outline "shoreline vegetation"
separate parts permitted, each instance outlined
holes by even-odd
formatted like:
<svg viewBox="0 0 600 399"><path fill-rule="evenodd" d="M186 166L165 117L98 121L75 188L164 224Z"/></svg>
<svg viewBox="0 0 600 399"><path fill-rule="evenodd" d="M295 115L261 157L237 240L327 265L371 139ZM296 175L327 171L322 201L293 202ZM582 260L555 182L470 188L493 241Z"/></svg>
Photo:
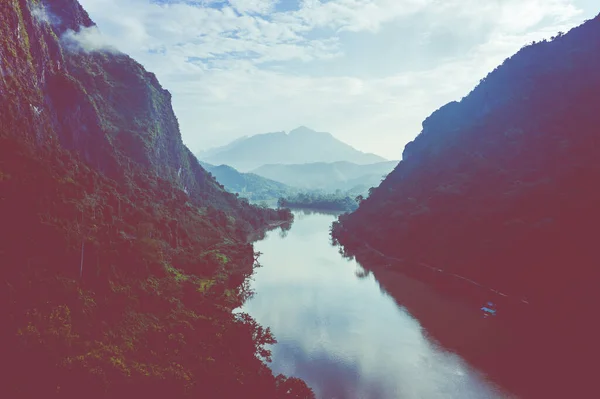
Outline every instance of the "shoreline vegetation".
<svg viewBox="0 0 600 399"><path fill-rule="evenodd" d="M556 328L558 316L553 308L521 298L508 296L464 278L446 272L431 265L389 257L374 249L345 237L345 245L338 242L333 232L331 244L339 247L340 254L349 259L355 259L364 270L365 275L372 274L379 284L399 305L407 308L418 320L431 337L449 350L457 353L472 365L483 372L493 381L518 396L527 398L550 397L558 391L561 397L569 390L582 394L591 390L590 384L581 380L581 371L567 366L575 363L594 336L592 331L580 334L581 341L573 342L573 333L563 328ZM440 317L441 308L435 311L419 301L420 293L405 290L414 284L405 284L404 279L410 279L424 285L421 289L433 291L448 303L449 309L456 306L460 311ZM491 301L497 306L498 314L492 318L486 318L480 309L482 305ZM547 384L547 375L556 375L557 369L568 383L560 386ZM560 316L561 321L567 323L580 323L585 316L574 313L568 318ZM559 342L571 342L565 347L555 347ZM584 373L587 377L586 381L593 381L589 371ZM554 360L543 361L550 355ZM560 358L561 364L555 363Z"/></svg>
<svg viewBox="0 0 600 399"><path fill-rule="evenodd" d="M0 145L3 182L0 217L10 229L3 229L0 248L5 266L0 274L8 289L2 316L6 327L2 335L3 362L10 385L8 393L17 397L52 396L57 389L67 398L82 395L93 398L125 398L132 394L162 394L185 398L198 389L208 396L246 392L273 398L311 398L309 391L301 381L271 374L265 363L271 355L264 345L276 342L268 328L264 328L246 315L231 314L251 293L247 280L253 271L255 256L252 246L244 243L251 236L290 222L283 212L248 208L270 218L255 222L252 229L241 229L230 215L212 208L197 208L176 188L145 177L129 191L86 166L71 153L54 146L45 150L30 147L3 130ZM36 376L36 384L27 384L31 375ZM295 397L288 392L304 392ZM200 382L210 378L209 386Z"/></svg>
<svg viewBox="0 0 600 399"><path fill-rule="evenodd" d="M339 193L306 192L286 197L280 197L277 204L279 208L308 209L332 211L350 212L358 208L358 199L354 199L349 196L350 195Z"/></svg>
<svg viewBox="0 0 600 399"><path fill-rule="evenodd" d="M466 298L464 287L471 287L465 291L480 291L479 296L483 298L491 298L496 301L501 301L515 304L530 305L529 301L523 297L518 297L506 294L494 288L486 286L468 278L451 272L439 266L416 261L410 261L386 255L380 251L372 247L368 243L362 242L355 246L349 243L357 243L356 239L345 238L347 245L342 245L335 237L338 229L337 222L334 222L332 226L332 241L333 245L339 246L343 256L349 258L356 258L358 262L363 262L370 268L378 268L385 269L413 276L419 276L421 280L428 280L432 281L437 280L444 279L450 282L454 280L454 284L449 284L463 287L457 290L456 294L462 293Z"/></svg>
<svg viewBox="0 0 600 399"><path fill-rule="evenodd" d="M292 218L284 220L271 222L266 226L262 228L258 229L253 232L249 234L246 241L249 243L253 243L260 240L264 239L266 235L269 231L275 230L280 227L282 231L289 231L294 223L294 219L293 215L289 209L286 209L286 211L290 211L291 217Z"/></svg>

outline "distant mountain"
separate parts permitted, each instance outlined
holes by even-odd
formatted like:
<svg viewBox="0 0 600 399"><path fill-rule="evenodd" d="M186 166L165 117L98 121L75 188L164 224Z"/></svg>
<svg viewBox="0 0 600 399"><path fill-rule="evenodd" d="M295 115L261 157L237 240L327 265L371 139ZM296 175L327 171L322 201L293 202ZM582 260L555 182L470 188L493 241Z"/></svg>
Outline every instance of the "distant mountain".
<svg viewBox="0 0 600 399"><path fill-rule="evenodd" d="M363 187L364 191L373 186L378 186L383 178L395 168L397 161L388 161L365 165L347 162L319 163L293 164L295 165L276 164L264 165L254 170L253 173L285 184L303 189L332 191L339 190L345 191L350 190L355 191L357 186Z"/></svg>
<svg viewBox="0 0 600 399"><path fill-rule="evenodd" d="M223 147L215 148L199 154L201 160L214 165L226 164L245 172L266 164L295 164L321 162L332 162L345 161L360 164L371 164L387 160L377 155L362 152L339 140L329 133L315 131L305 127L300 127L286 134L285 132L267 133L239 139Z"/></svg>
<svg viewBox="0 0 600 399"><path fill-rule="evenodd" d="M227 191L238 194L243 197L253 201L257 201L277 199L283 196L289 195L297 190L282 183L258 175L253 173L241 173L234 168L227 165L216 166L204 162L200 162L201 166L208 171L217 179L218 183L222 184Z"/></svg>
<svg viewBox="0 0 600 399"><path fill-rule="evenodd" d="M214 156L218 154L228 150L234 147L239 143L249 138L249 136L244 136L239 138L238 138L228 144L224 146L212 148L204 151L200 151L198 154L199 158L201 159Z"/></svg>

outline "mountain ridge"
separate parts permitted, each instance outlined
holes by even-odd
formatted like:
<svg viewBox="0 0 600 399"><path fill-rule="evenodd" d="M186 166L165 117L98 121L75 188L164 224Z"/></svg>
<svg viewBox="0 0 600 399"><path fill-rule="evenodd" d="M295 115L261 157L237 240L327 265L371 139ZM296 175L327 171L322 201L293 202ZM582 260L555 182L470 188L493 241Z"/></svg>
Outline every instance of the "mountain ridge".
<svg viewBox="0 0 600 399"><path fill-rule="evenodd" d="M355 257L378 277L397 272L417 277L453 300L459 298L476 311L489 300L497 304L498 322L512 330L512 343L502 346L502 359L481 357L476 348L465 356L524 397L585 397L596 391L594 373L585 365L593 363L597 348L598 324L590 317L600 299L597 287L599 277L596 232L600 219L600 190L596 183L600 178L600 137L598 133L600 96L600 15L565 34L524 47L489 74L463 100L443 106L424 121L421 133L405 147L402 161L359 207L354 213L341 216L332 229L333 239L343 245L346 254ZM450 337L450 347L466 347L463 336ZM489 341L482 337L481 351L494 341L493 330ZM436 337L444 344L444 330L437 326Z"/></svg>
<svg viewBox="0 0 600 399"><path fill-rule="evenodd" d="M354 256L378 278L391 273L402 273L420 279L452 300L462 300L476 312L490 300L498 306L497 322L511 331L511 344L496 341L494 329L475 346L465 345L463 336L447 336L439 325L432 330L443 345L466 348L465 357L522 397L585 397L596 390L594 373L585 365L593 363L597 349L598 324L590 317L600 299L597 284L600 274L595 230L600 222L600 190L596 183L600 178L600 137L598 133L600 96L600 20L600 15L563 35L524 47L492 72L465 98L442 107L424 121L421 133L405 147L402 161L352 214L341 216L332 229L333 239L342 244L347 255ZM498 351L501 355L486 359L479 354L486 350ZM427 323L433 327L436 323L432 317ZM495 341L501 348L491 348Z"/></svg>
<svg viewBox="0 0 600 399"><path fill-rule="evenodd" d="M232 167L227 165L220 165L216 166L204 162L200 162L203 167L216 178L218 182L224 186L227 190L249 200L254 201L273 200L287 195L297 190L296 189L280 182L263 177L253 173L243 173L238 171Z"/></svg>
<svg viewBox="0 0 600 399"><path fill-rule="evenodd" d="M366 164L385 161L383 157L374 154L364 153L337 139L331 133L323 132L317 132L303 126L288 132L277 132L260 134L237 140L223 147L217 147L199 155L202 161L212 164L224 164L229 165L243 172L247 172L264 164L279 163L302 163L348 161L360 164Z"/></svg>
<svg viewBox="0 0 600 399"><path fill-rule="evenodd" d="M402 210L393 215L400 227L402 219L408 219L411 212L430 222L434 211L447 212L454 206L469 202L474 194L484 196L482 189L488 182L482 178L495 179L496 185L488 188L498 195L493 204L506 209L521 200L526 201L525 193L532 195L553 188L557 189L568 183L576 186L581 194L582 177L573 180L575 169L585 167L589 170L584 175L593 175L596 171L591 160L597 147L593 133L593 105L600 101L595 90L600 84L600 75L594 67L600 63L593 55L600 46L600 17L596 18L549 42L540 42L524 48L493 71L463 100L447 104L425 119L422 132L405 147L402 160L395 169L355 213L339 226L354 224L353 220L368 214L375 215L377 207L384 203L391 207L391 200L403 198L397 205ZM560 196L570 196L572 200L587 202L587 194L578 196L565 190ZM565 55L560 61L556 61L556 52ZM476 212L485 212L485 208L478 206ZM508 84L508 79L514 79L517 83ZM555 209L546 209L549 216ZM568 83L563 83L565 77L569 77ZM588 195L597 194L591 189ZM497 191L507 189L506 194ZM397 246L396 252L403 250Z"/></svg>
<svg viewBox="0 0 600 399"><path fill-rule="evenodd" d="M362 165L346 161L330 162L321 162L298 164L267 164L253 170L252 173L295 187L311 190L324 190L332 192L336 190L351 190L360 185L370 187L377 186L386 175L393 170L397 163L396 161L387 161Z"/></svg>

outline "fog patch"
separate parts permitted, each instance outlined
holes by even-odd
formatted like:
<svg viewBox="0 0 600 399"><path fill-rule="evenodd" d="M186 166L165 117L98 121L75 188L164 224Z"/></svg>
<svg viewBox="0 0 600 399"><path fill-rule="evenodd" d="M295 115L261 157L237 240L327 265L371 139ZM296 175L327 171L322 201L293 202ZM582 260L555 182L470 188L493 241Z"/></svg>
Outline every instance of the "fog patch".
<svg viewBox="0 0 600 399"><path fill-rule="evenodd" d="M35 5L31 8L31 14L35 20L41 23L45 23L54 26L61 24L61 19L56 15L49 10L43 3Z"/></svg>
<svg viewBox="0 0 600 399"><path fill-rule="evenodd" d="M68 51L89 53L94 52L100 52L119 53L118 49L112 45L109 41L100 31L96 26L85 27L81 26L78 32L69 29L62 35L61 40L62 44Z"/></svg>

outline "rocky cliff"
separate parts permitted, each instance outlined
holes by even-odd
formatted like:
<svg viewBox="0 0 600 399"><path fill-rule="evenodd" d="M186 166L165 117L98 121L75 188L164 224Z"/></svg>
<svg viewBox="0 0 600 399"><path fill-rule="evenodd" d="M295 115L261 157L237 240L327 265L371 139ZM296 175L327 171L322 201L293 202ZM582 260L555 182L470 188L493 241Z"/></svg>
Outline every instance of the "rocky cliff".
<svg viewBox="0 0 600 399"><path fill-rule="evenodd" d="M87 163L113 178L130 178L138 166L144 171L174 182L194 199L210 200L222 208L234 205L234 199L223 192L198 164L195 158L182 142L177 120L173 112L170 93L161 87L155 76L128 56L114 49L88 43L88 35L98 35L97 28L77 1L66 0L54 1L15 0L2 2L2 18L0 54L2 59L0 85L3 126L16 129L38 143L57 138L63 147L78 152Z"/></svg>
<svg viewBox="0 0 600 399"><path fill-rule="evenodd" d="M256 258L247 235L275 221L290 220L290 212L258 209L228 193L203 169L182 142L168 92L161 87L156 78L128 56L89 40L97 28L76 0L7 0L0 2L0 258L0 316L3 326L0 337L3 394L15 398L62 397L117 398L165 396L174 397L312 397L302 381L273 375L264 362L270 357L265 345L274 342L273 336L247 315L232 313L250 294L246 282Z"/></svg>

